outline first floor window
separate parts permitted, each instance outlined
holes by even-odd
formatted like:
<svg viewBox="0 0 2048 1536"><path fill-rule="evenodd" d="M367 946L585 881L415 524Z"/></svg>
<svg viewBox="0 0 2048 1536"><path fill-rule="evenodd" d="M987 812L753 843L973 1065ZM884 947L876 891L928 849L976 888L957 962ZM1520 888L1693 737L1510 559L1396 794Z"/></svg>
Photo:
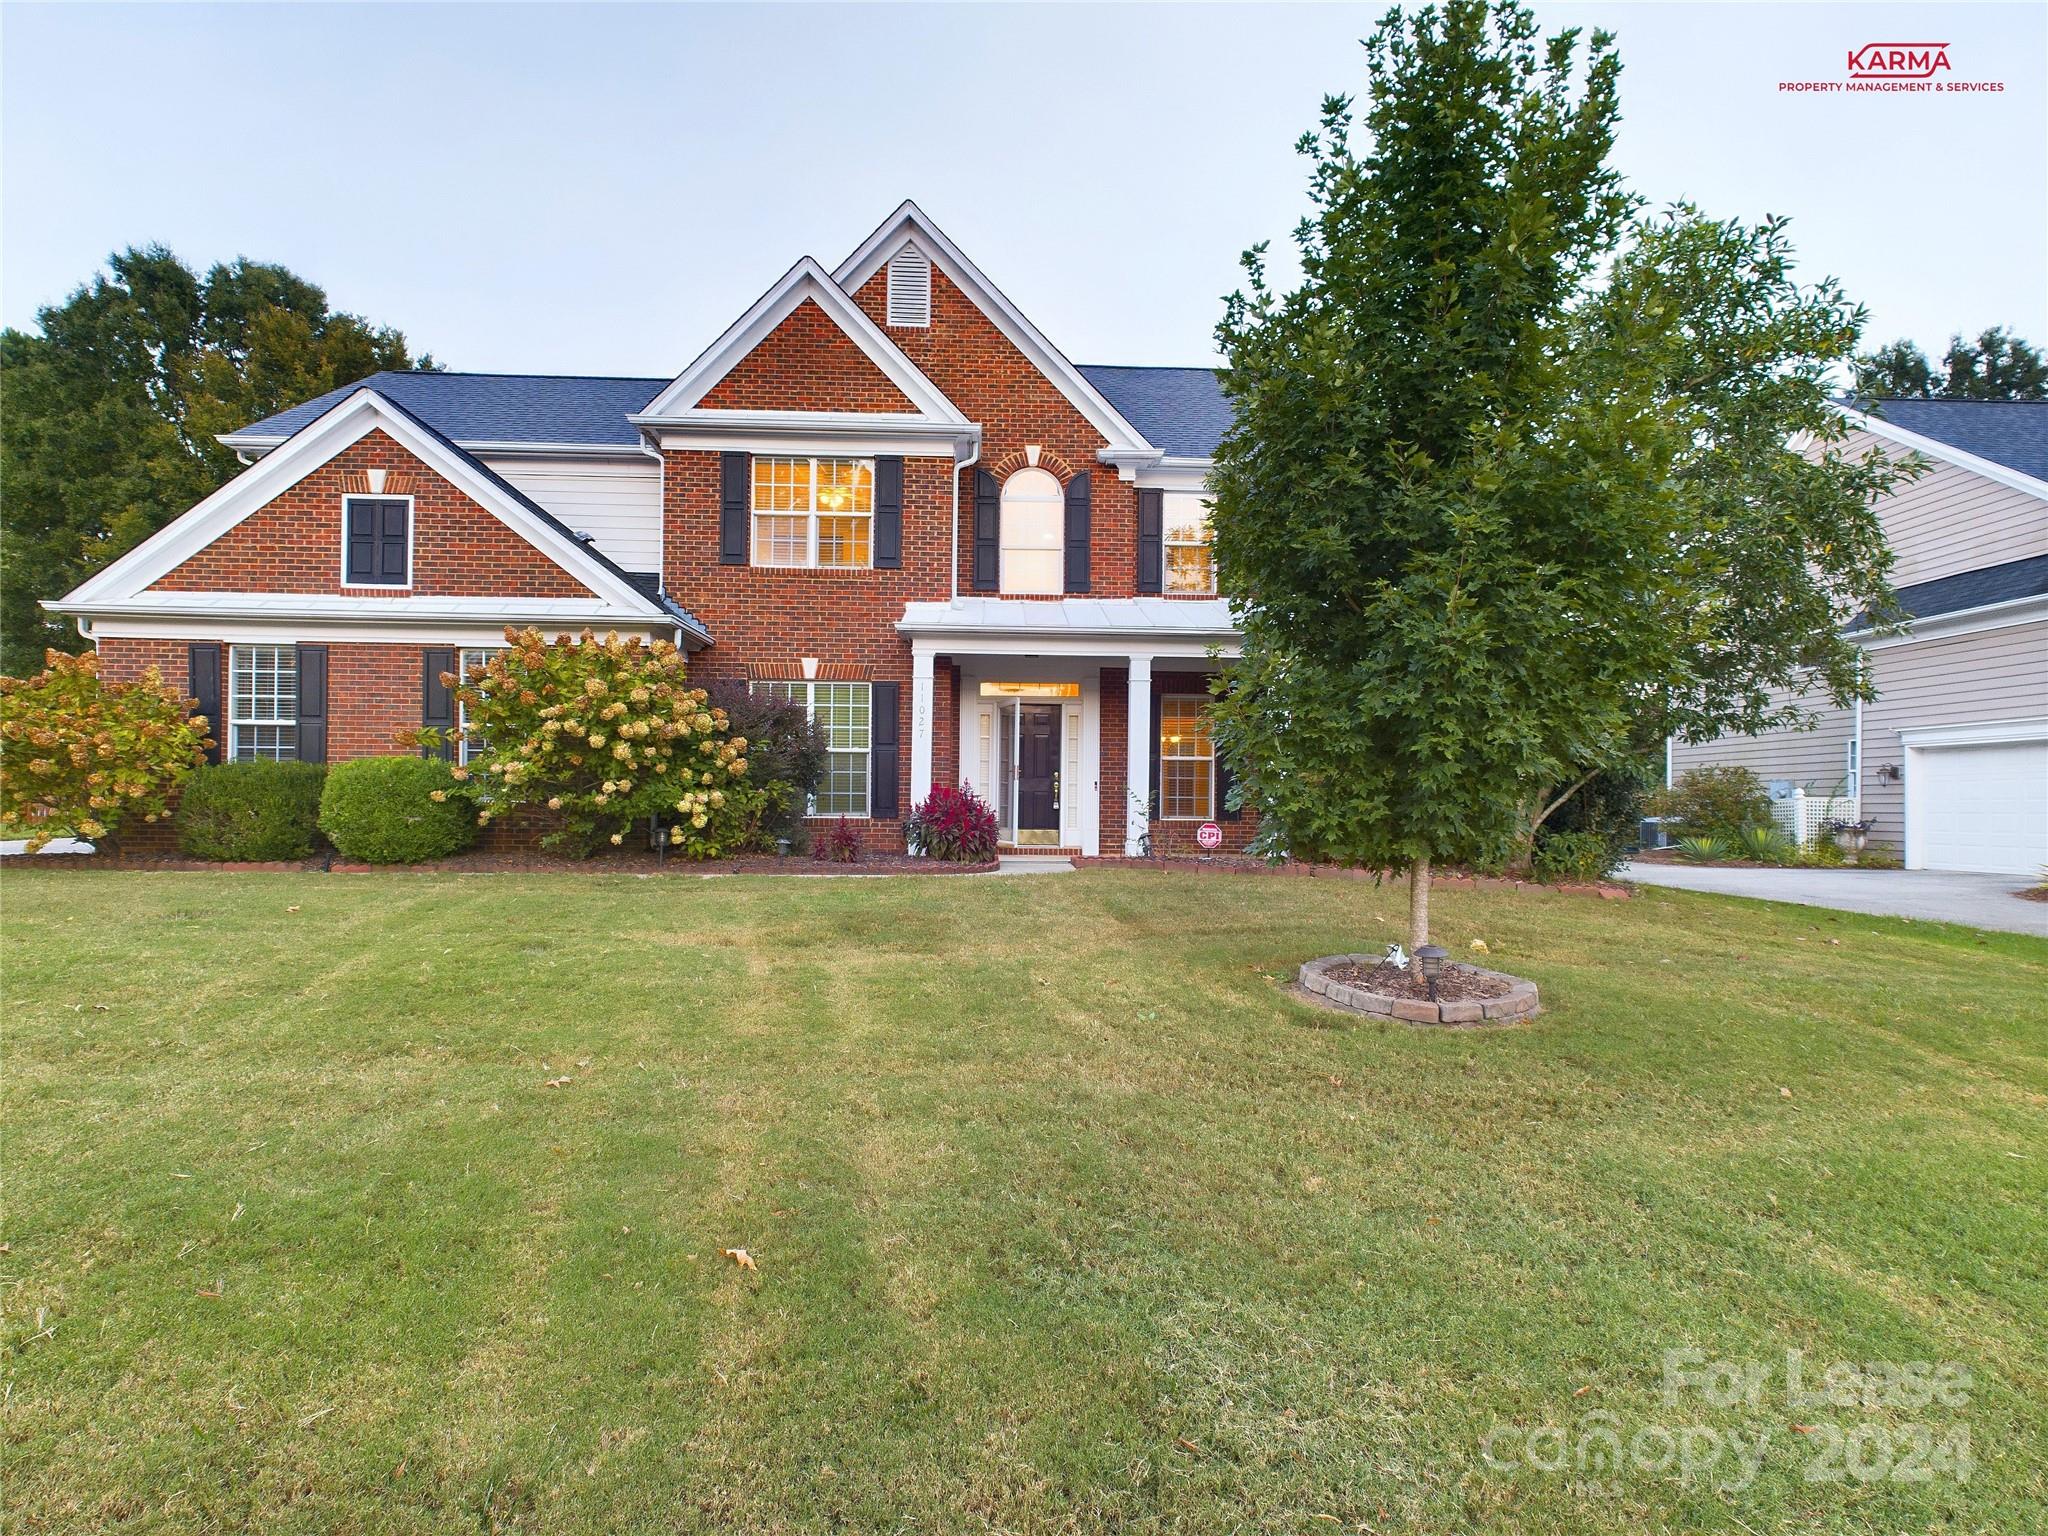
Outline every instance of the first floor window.
<svg viewBox="0 0 2048 1536"><path fill-rule="evenodd" d="M1845 744L1844 794L1849 798L1860 799L1860 740L1852 735Z"/></svg>
<svg viewBox="0 0 2048 1536"><path fill-rule="evenodd" d="M1164 589L1167 593L1213 595L1217 590L1210 521L1211 507L1207 499L1191 494L1170 493L1163 498Z"/></svg>
<svg viewBox="0 0 2048 1536"><path fill-rule="evenodd" d="M754 682L754 693L802 702L825 735L829 754L827 767L810 801L809 812L816 816L865 817L870 813L871 686L864 682L832 682Z"/></svg>
<svg viewBox="0 0 2048 1536"><path fill-rule="evenodd" d="M229 731L229 756L233 761L290 760L297 757L297 710L298 694L296 650L291 645L239 645L231 647Z"/></svg>
<svg viewBox="0 0 2048 1536"><path fill-rule="evenodd" d="M872 564L874 468L870 460L776 456L756 456L753 461L753 561L757 566L865 568Z"/></svg>
<svg viewBox="0 0 2048 1536"><path fill-rule="evenodd" d="M1164 819L1208 820L1214 812L1214 749L1205 699L1199 696L1165 696L1160 700L1161 813Z"/></svg>
<svg viewBox="0 0 2048 1536"><path fill-rule="evenodd" d="M464 765L481 756L489 749L480 734L472 734L469 724L467 705L457 693L457 720L459 732L459 759ZM458 688L468 684L472 669L486 667L498 648L471 648L459 651L458 672Z"/></svg>

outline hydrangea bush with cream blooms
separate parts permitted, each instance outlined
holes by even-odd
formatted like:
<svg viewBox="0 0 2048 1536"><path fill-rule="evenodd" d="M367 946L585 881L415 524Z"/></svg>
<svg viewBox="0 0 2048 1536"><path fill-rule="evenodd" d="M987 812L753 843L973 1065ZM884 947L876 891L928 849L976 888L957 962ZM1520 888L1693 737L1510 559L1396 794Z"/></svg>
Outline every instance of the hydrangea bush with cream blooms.
<svg viewBox="0 0 2048 1536"><path fill-rule="evenodd" d="M461 702L469 736L484 749L454 771L457 793L476 804L480 826L518 807L542 807L559 821L541 842L583 853L626 843L637 821L658 817L671 849L689 858L715 858L748 846L767 801L763 787L748 780L747 739L730 735L727 715L687 682L684 657L672 643L584 632L576 641L507 628L507 648L450 682Z"/></svg>
<svg viewBox="0 0 2048 1536"><path fill-rule="evenodd" d="M204 720L191 717L197 703L164 683L155 668L128 684L102 681L97 654L70 655L50 649L44 671L30 678L0 678L0 819L26 832L30 853L67 830L102 843L132 814L154 823L167 814L170 797L184 777L203 761L210 741Z"/></svg>

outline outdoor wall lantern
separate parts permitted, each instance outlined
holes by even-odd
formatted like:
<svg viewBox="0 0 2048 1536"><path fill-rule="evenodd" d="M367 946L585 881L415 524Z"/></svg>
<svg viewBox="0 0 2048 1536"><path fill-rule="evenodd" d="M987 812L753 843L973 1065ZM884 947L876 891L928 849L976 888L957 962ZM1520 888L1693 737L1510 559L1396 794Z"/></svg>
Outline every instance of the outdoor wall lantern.
<svg viewBox="0 0 2048 1536"><path fill-rule="evenodd" d="M1448 950L1435 945L1424 945L1415 952L1426 981L1431 1001L1437 1001L1437 984L1448 956Z"/></svg>

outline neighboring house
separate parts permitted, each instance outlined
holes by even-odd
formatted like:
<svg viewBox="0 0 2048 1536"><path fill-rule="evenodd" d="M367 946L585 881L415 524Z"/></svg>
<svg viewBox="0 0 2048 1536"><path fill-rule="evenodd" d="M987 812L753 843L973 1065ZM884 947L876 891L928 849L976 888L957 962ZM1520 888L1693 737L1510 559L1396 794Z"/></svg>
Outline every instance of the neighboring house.
<svg viewBox="0 0 2048 1536"><path fill-rule="evenodd" d="M671 638L690 650L694 679L736 678L805 700L830 737L831 765L813 810L855 823L871 846L901 848L903 817L933 784L969 784L996 805L1007 845L1110 854L1192 849L1205 821L1238 848L1251 829L1225 807L1229 776L1214 754L1204 711L1211 673L1239 640L1213 582L1203 488L1229 409L1211 370L1074 366L912 203L904 204L833 271L806 257L672 380L384 372L224 437L252 467L49 608L76 618L115 678L153 667L197 696L227 757L332 760L400 751L404 731L461 723L440 674L501 643L506 624Z"/></svg>
<svg viewBox="0 0 2048 1536"><path fill-rule="evenodd" d="M1933 467L1918 480L1885 499L1879 510L1896 559L1893 580L1910 623L1900 634L1878 635L1852 627L1877 696L1852 710L1820 707L1815 728L1669 745L1669 776L1709 764L1747 765L1761 777L1855 799L1874 839L1898 848L1907 867L2034 875L2048 862L2048 404L1890 399L1850 415L1853 448L1872 442L1893 453L1919 452Z"/></svg>

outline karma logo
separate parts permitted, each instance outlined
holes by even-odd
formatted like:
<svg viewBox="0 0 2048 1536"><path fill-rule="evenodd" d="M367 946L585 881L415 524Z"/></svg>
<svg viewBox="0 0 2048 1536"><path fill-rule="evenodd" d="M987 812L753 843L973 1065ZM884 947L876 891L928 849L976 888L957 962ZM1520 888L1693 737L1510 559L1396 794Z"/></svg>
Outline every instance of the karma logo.
<svg viewBox="0 0 2048 1536"><path fill-rule="evenodd" d="M1852 79L1924 80L1933 78L1937 72L1951 70L1946 43L1894 42L1870 42L1850 51L1847 56L1847 72Z"/></svg>

